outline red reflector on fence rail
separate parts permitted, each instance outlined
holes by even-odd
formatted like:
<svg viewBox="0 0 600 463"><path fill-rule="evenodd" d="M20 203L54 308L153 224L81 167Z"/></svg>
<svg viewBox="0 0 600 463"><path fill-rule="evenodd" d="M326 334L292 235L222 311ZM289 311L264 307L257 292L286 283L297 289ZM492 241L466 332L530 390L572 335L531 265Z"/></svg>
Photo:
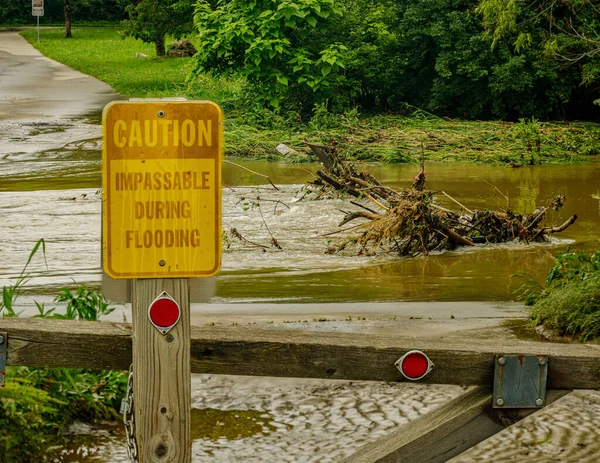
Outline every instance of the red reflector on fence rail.
<svg viewBox="0 0 600 463"><path fill-rule="evenodd" d="M162 334L165 334L176 325L180 318L181 312L179 305L167 292L163 291L150 305L148 312L148 315L151 322Z"/></svg>
<svg viewBox="0 0 600 463"><path fill-rule="evenodd" d="M433 362L422 352L417 350L413 350L408 352L398 360L395 364L404 377L410 380L417 380L421 379L429 373L434 366Z"/></svg>

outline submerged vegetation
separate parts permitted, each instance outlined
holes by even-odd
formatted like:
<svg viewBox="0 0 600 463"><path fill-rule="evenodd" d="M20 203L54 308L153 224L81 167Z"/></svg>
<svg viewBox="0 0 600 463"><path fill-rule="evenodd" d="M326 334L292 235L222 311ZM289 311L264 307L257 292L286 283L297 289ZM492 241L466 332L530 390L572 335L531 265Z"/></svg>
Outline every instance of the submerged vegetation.
<svg viewBox="0 0 600 463"><path fill-rule="evenodd" d="M114 419L119 416L117 411L127 383L127 376L125 372L58 368L47 369L24 367L7 367L6 388L0 390L0 462L41 462L48 461L59 462L65 457L64 446L70 442L69 428L76 420L89 422L100 419ZM96 320L112 311L103 297L82 284L73 291L64 287L54 301L68 305L64 313L58 312L56 308L48 309L37 303L38 317L80 320ZM21 273L13 285L3 287L0 314L4 317L16 317L15 302L29 279L27 268L39 250L45 255L45 243L42 238L36 243Z"/></svg>
<svg viewBox="0 0 600 463"><path fill-rule="evenodd" d="M600 251L588 253L568 250L557 254L554 267L548 272L544 287L527 275L520 275L525 281L519 291L520 298L528 305L532 305L532 319L536 326L541 325L562 335L569 335L579 338L584 341L600 338Z"/></svg>

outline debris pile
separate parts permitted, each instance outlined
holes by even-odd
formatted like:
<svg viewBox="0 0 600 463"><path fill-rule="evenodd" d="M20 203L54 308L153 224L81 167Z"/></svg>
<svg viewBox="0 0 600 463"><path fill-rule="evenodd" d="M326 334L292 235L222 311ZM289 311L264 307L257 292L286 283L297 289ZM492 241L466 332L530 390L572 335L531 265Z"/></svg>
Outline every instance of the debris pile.
<svg viewBox="0 0 600 463"><path fill-rule="evenodd" d="M425 191L425 173L424 162L410 189L396 190L382 184L368 171L357 171L353 165L344 161L338 154L334 145L324 146L307 143L324 167L317 172L318 177L312 185L350 195L358 200L350 202L361 209L346 213L339 225L343 226L357 219L364 219L368 221L354 227L360 233L329 247L328 252L332 253L351 248L360 255L373 255L382 251L392 252L402 256L414 257L435 251L452 250L460 246L476 246L488 243L500 243L516 240L528 242L547 242L550 235L563 231L575 222L578 216L574 215L561 225L543 226L542 223L549 211L556 211L564 205L565 197L560 195L553 199L545 206L539 207L531 214L520 214L509 209L502 211L480 210L470 210L443 191ZM436 195L443 195L461 207L461 212L456 212L436 204Z"/></svg>
<svg viewBox="0 0 600 463"><path fill-rule="evenodd" d="M177 40L172 42L168 51L167 52L168 57L191 57L195 55L197 51L193 44L188 40Z"/></svg>

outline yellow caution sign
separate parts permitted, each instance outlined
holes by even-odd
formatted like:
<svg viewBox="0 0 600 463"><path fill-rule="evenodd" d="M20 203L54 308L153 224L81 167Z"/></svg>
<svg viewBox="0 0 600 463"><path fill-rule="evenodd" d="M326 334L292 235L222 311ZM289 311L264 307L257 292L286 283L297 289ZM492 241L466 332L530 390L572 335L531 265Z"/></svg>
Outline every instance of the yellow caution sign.
<svg viewBox="0 0 600 463"><path fill-rule="evenodd" d="M219 107L211 102L142 101L138 102L113 102L106 107L103 114L103 259L105 272L113 278L169 278L206 277L214 275L220 267L221 247L221 160L223 144L222 113Z"/></svg>

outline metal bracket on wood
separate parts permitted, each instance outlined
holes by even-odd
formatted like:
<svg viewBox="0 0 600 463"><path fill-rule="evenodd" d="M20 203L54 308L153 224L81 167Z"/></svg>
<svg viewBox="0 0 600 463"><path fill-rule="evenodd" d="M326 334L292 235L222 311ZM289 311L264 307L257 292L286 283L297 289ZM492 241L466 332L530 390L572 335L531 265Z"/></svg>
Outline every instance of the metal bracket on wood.
<svg viewBox="0 0 600 463"><path fill-rule="evenodd" d="M7 353L7 347L8 339L7 332L0 332L0 389L3 389L5 384L6 359Z"/></svg>
<svg viewBox="0 0 600 463"><path fill-rule="evenodd" d="M493 408L540 408L545 405L548 367L548 357L531 355L497 355L495 361L493 397Z"/></svg>

